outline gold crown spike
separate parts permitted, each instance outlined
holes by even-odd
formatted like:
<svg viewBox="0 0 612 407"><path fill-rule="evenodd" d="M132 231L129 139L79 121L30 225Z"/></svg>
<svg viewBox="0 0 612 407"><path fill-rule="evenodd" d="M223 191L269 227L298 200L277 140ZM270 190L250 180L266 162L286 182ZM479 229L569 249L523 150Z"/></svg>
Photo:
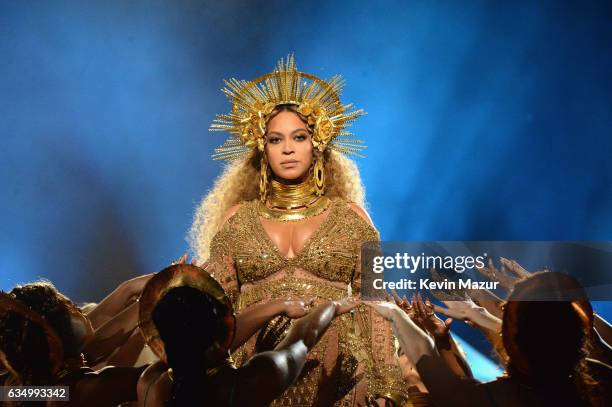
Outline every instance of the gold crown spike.
<svg viewBox="0 0 612 407"><path fill-rule="evenodd" d="M265 143L264 135L268 117L277 106L283 104L296 104L298 112L306 117L313 130L313 145L320 151L330 148L346 155L354 154L361 157L359 152L366 147L362 141L346 130L358 117L367 114L361 109L354 110L352 103L343 105L340 101L340 94L346 83L338 74L327 80L323 80L313 75L298 71L292 54L287 57L286 62L281 58L274 70L251 81L232 79L224 81L226 86L222 89L233 106L229 114L219 114L210 126L210 131L226 131L231 134L225 142L214 150L213 159L219 160L224 159L231 160L239 158L255 148L263 151Z"/></svg>

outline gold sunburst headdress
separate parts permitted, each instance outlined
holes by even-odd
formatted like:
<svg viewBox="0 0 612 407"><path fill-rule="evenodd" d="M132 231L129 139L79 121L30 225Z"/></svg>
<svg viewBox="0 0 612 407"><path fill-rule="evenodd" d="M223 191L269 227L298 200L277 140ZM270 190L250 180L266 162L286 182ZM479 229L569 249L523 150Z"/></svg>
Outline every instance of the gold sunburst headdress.
<svg viewBox="0 0 612 407"><path fill-rule="evenodd" d="M157 273L147 282L139 300L139 326L146 342L157 356L165 363L167 363L167 357L164 346L152 317L156 305L171 289L183 286L195 288L221 302L226 307L226 312L222 317L227 333L226 338L221 338L207 349L205 351L207 361L214 362L225 356L230 348L235 332L235 318L232 303L218 282L207 272L203 269L194 265L186 264L177 264L168 267Z"/></svg>
<svg viewBox="0 0 612 407"><path fill-rule="evenodd" d="M223 90L232 105L231 113L218 115L210 127L210 131L226 131L231 134L226 141L214 150L213 159L220 160L234 160L242 157L255 148L262 152L260 189L262 201L266 197L268 164L265 154L265 136L267 123L275 108L280 105L295 105L297 111L307 120L312 132L312 142L315 149L314 178L317 195L322 195L324 187L323 161L320 154L328 148L347 155L356 155L362 157L359 152L366 147L363 142L346 129L357 118L366 113L361 109L354 109L353 104L342 104L339 96L346 83L339 74L325 80L310 74L298 71L293 55L289 55L286 60L281 59L273 71L250 81L234 79L224 81L226 86Z"/></svg>
<svg viewBox="0 0 612 407"><path fill-rule="evenodd" d="M286 62L281 58L274 70L251 81L232 79L224 81L226 86L223 90L232 105L231 113L218 115L210 127L210 131L228 131L231 135L222 146L215 148L213 159L234 159L242 156L255 147L263 152L266 120L277 105L292 104L298 106L298 112L308 118L308 124L314 127L313 144L320 152L328 147L344 154L354 154L359 156L358 152L366 147L363 142L345 129L358 117L366 113L361 109L353 110L353 104L342 104L339 96L346 83L339 74L325 81L311 74L298 71L293 55L288 55Z"/></svg>

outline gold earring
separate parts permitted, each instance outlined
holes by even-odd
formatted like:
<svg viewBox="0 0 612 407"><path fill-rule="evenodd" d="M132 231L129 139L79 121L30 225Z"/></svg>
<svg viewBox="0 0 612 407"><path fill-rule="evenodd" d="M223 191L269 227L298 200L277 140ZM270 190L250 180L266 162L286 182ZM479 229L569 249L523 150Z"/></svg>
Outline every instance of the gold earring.
<svg viewBox="0 0 612 407"><path fill-rule="evenodd" d="M260 162L260 200L265 203L267 195L268 185L268 165L267 158L265 152L263 152Z"/></svg>
<svg viewBox="0 0 612 407"><path fill-rule="evenodd" d="M315 192L317 196L322 196L324 192L325 186L325 175L323 161L323 157L316 155L314 164L313 169L313 176L314 182Z"/></svg>

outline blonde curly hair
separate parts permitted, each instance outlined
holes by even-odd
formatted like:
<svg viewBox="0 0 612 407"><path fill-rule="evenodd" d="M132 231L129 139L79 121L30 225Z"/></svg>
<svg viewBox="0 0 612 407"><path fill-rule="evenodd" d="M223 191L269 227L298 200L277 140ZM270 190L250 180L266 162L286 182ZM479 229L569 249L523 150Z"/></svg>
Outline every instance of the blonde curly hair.
<svg viewBox="0 0 612 407"><path fill-rule="evenodd" d="M259 184L261 153L255 149L243 158L229 163L215 182L213 187L203 199L195 211L194 219L187 238L194 255L199 262L208 260L210 243L222 225L226 213L233 206L242 202L259 198ZM325 196L332 198L341 198L364 207L365 192L358 169L354 161L337 152L326 149L323 154L326 181ZM292 106L282 105L276 113L285 110L291 110L297 114ZM273 113L268 121L276 114Z"/></svg>

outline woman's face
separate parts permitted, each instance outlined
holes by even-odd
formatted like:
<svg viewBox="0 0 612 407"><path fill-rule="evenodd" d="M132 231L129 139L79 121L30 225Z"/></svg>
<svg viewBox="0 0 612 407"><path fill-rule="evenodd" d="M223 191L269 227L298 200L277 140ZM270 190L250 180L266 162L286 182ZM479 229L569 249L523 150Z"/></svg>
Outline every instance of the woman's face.
<svg viewBox="0 0 612 407"><path fill-rule="evenodd" d="M276 177L285 180L297 180L301 181L307 178L312 161L312 154L313 148L310 134L307 126L296 113L288 111L282 111L277 114L269 121L267 126L265 151L271 168Z"/></svg>

